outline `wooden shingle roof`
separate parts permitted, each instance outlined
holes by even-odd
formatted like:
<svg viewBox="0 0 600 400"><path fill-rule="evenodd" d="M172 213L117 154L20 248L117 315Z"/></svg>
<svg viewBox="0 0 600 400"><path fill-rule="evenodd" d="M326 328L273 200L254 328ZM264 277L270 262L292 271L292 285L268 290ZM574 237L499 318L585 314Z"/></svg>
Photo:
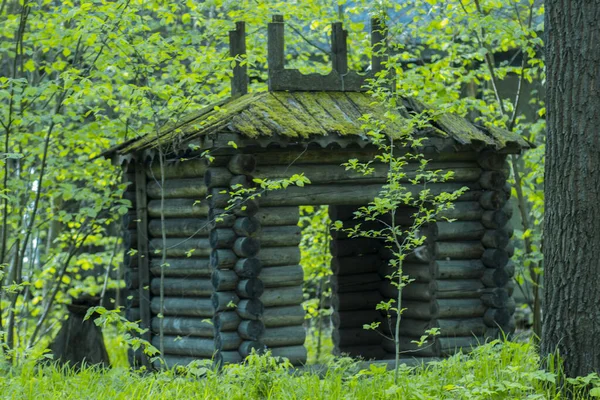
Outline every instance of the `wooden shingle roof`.
<svg viewBox="0 0 600 400"><path fill-rule="evenodd" d="M106 155L122 154L155 149L159 144L166 145L176 142L185 144L199 137L219 132L227 132L236 133L250 139L258 139L270 136L304 139L319 136L333 135L344 136L364 136L363 121L361 117L368 115L385 123L385 133L391 137L396 137L407 128L407 117L412 113L428 113L431 117L430 122L433 128L427 134L454 139L457 145L473 145L501 150L508 148L513 151L532 147L529 143L517 134L498 128L484 128L473 124L464 118L452 114L430 112L430 108L415 99L405 99L402 106L397 107L393 114L393 118L389 118L389 109L375 102L372 96L364 92L265 92L249 94L234 98L206 108L195 115L191 115L183 122L169 127L157 135L150 135L130 140L108 151Z"/></svg>

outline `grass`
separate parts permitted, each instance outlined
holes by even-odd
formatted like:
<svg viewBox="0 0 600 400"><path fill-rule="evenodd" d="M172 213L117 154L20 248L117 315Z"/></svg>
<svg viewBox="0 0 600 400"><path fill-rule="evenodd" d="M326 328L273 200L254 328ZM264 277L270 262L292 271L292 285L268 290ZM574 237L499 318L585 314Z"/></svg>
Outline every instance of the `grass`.
<svg viewBox="0 0 600 400"><path fill-rule="evenodd" d="M78 372L54 365L44 366L29 363L17 369L6 369L0 376L0 397L4 399L254 399L488 399L563 399L559 384L562 380L558 374L540 369L540 362L534 346L529 343L495 342L480 347L468 355L460 355L425 366L414 368L402 367L399 383L394 385L393 374L378 366L373 366L368 370L358 371L355 363L348 359L339 359L329 364L329 368L323 377L313 373L298 373L268 356L250 356L243 365L230 365L218 373L207 365L198 364L185 369L148 373L135 372L122 367L104 370L87 367ZM569 381L571 399L584 399L583 386L596 383L596 376Z"/></svg>

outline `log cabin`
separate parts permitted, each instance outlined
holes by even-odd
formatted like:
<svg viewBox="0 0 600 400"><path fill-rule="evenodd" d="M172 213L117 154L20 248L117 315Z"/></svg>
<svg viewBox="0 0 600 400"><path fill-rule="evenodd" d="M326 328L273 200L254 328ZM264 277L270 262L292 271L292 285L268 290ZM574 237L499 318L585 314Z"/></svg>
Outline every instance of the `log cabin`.
<svg viewBox="0 0 600 400"><path fill-rule="evenodd" d="M209 359L221 363L239 363L254 350L269 349L274 356L286 357L295 365L305 364L306 356L300 244L299 205L328 205L331 219L352 225L356 209L371 202L388 179L387 170L376 165L374 173L365 176L340 165L351 159L371 161L379 152L363 131L361 116L382 117L389 110L374 101L364 84L383 68L383 56L373 55L370 71L362 75L348 70L346 33L340 23L332 24L332 71L327 75L306 75L285 67L283 18L275 15L268 27L268 92L248 93L247 67L237 62L232 79L232 97L154 135L132 139L104 153L122 167L132 208L124 223L126 285L130 295L125 315L149 330L142 336L159 348L162 329L165 365L183 365L195 360ZM432 169L455 172L453 181L430 184L431 191L439 193L465 187L469 189L439 220L427 227L427 242L407 257L403 271L414 280L402 291L403 308L400 346L404 356L427 359L447 356L514 329L513 274L509 197L507 157L531 146L518 135L498 128L477 126L461 117L437 112L426 132L416 132L426 137L421 151L428 157ZM388 318L375 308L377 303L398 296L398 289L388 281L390 252L379 240L349 237L341 232L331 232L333 307L332 319L335 353L378 360L393 359L395 352L394 343L375 332L362 329L363 325ZM303 187L291 185L283 190L264 191L259 197L232 201L233 187L251 188L255 179L280 179L303 173L311 182ZM386 135L401 130L405 116L429 109L417 99L402 98L395 121L386 126ZM240 22L230 34L231 56L245 55L245 24ZM413 343L426 329L439 327L441 334L421 349ZM382 28L376 19L372 21L372 44L383 43ZM411 209L396 212L397 224L411 224ZM148 360L133 351L129 360L135 365L150 365ZM407 189L419 191L418 185L406 184Z"/></svg>

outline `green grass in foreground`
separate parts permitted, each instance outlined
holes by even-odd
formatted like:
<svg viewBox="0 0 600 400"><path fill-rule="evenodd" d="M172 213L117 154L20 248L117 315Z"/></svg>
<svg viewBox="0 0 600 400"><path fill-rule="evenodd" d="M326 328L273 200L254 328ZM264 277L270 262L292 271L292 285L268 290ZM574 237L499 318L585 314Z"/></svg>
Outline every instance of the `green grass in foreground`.
<svg viewBox="0 0 600 400"><path fill-rule="evenodd" d="M539 369L539 359L533 346L527 343L496 342L479 348L469 355L458 355L446 360L417 368L402 367L398 385L394 384L393 373L376 366L359 372L352 361L344 358L332 364L323 377L311 372L293 373L285 366L266 356L251 356L244 365L228 365L220 374L200 365L185 369L149 374L137 373L121 367L108 370L85 368L78 372L54 366L39 366L31 363L16 369L0 371L0 397L4 399L245 399L479 399L555 399L562 398L558 384L564 381L555 373ZM569 382L571 398L584 399L582 387L587 384L589 388L600 383L597 374Z"/></svg>

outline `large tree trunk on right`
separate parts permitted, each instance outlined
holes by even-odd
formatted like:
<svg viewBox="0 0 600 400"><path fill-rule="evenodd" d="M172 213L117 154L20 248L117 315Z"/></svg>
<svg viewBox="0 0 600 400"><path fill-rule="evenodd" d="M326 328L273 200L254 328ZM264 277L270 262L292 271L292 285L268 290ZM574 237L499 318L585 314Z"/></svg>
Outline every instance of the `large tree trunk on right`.
<svg viewBox="0 0 600 400"><path fill-rule="evenodd" d="M565 370L569 376L585 375L591 372L600 372L600 0L546 0L546 11L547 119L548 124L545 181L546 198L543 254L545 262L544 307L542 342L542 355L549 354L558 349L565 362Z"/></svg>

